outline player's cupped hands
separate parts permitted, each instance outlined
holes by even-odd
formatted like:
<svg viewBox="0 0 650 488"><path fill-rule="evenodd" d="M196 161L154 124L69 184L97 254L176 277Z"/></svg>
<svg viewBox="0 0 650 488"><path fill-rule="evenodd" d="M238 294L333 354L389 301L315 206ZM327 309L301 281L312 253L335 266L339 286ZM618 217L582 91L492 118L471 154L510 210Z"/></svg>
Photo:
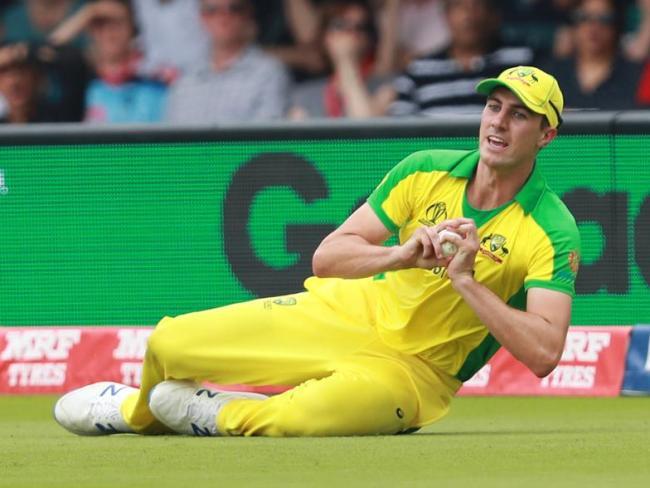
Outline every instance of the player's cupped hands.
<svg viewBox="0 0 650 488"><path fill-rule="evenodd" d="M446 228L454 232L454 234L448 234L445 239L455 245L457 249L447 265L447 273L452 282L457 279L466 276L473 277L476 256L480 246L477 228L473 219L461 218L444 221L441 225L448 223Z"/></svg>
<svg viewBox="0 0 650 488"><path fill-rule="evenodd" d="M436 226L422 226L416 229L409 239L400 248L400 255L403 268L416 268L431 269L435 267L447 267L449 276L452 280L457 276L465 274L473 275L474 262L479 246L479 240L476 225L472 219L464 218L447 219ZM454 255L444 255L440 234L444 229L453 232L445 235L445 240L455 245L457 249Z"/></svg>
<svg viewBox="0 0 650 488"><path fill-rule="evenodd" d="M433 226L422 226L416 229L409 239L399 247L400 259L403 268L416 268L431 269L435 267L446 267L450 261L452 257L445 257L443 252L439 234L443 230L449 227L445 224L450 221L445 221L440 224Z"/></svg>

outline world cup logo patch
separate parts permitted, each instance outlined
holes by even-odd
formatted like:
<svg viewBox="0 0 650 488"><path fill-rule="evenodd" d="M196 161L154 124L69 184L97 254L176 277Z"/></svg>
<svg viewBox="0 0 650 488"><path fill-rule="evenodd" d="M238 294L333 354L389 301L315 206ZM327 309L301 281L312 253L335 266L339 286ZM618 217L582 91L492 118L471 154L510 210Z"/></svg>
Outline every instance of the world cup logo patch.
<svg viewBox="0 0 650 488"><path fill-rule="evenodd" d="M446 202L436 202L429 206L426 210L425 217L418 220L421 224L428 226L433 226L447 219L448 217L446 206Z"/></svg>

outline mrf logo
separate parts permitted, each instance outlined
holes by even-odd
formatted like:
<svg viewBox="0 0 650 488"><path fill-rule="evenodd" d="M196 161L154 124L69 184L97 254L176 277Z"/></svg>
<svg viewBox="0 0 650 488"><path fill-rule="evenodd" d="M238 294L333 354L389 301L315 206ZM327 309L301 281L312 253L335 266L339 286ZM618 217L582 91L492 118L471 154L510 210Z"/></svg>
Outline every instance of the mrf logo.
<svg viewBox="0 0 650 488"><path fill-rule="evenodd" d="M535 73L534 69L530 68L516 68L509 71L506 78L509 80L514 80L522 83L527 86L531 86L534 84L540 82Z"/></svg>
<svg viewBox="0 0 650 488"><path fill-rule="evenodd" d="M0 360L7 361L17 360L22 361L57 360L64 360L68 359L70 350L81 341L81 330L77 329L66 329L64 330L12 331L8 331L6 335L6 346L0 355Z"/></svg>
<svg viewBox="0 0 650 488"><path fill-rule="evenodd" d="M447 214L446 203L442 202L436 202L428 207L426 211L425 218L418 219L420 223L427 226L433 226L447 219Z"/></svg>
<svg viewBox="0 0 650 488"><path fill-rule="evenodd" d="M602 350L610 346L611 340L611 333L607 332L581 331L577 331L571 330L567 335L565 346L561 360L564 362L575 361L589 363L596 363Z"/></svg>
<svg viewBox="0 0 650 488"><path fill-rule="evenodd" d="M481 239L479 251L497 263L501 264L503 262L503 258L507 256L510 252L506 246L507 238L502 235L493 233Z"/></svg>
<svg viewBox="0 0 650 488"><path fill-rule="evenodd" d="M561 364L548 376L541 380L541 386L547 388L562 388L583 390L592 388L596 385L597 366L601 353L611 345L611 332L584 331L570 330L567 336L561 362L574 364Z"/></svg>
<svg viewBox="0 0 650 488"><path fill-rule="evenodd" d="M117 346L113 351L113 358L121 360L142 360L145 353L148 339L153 331L152 329L119 329L117 335L119 341Z"/></svg>
<svg viewBox="0 0 650 488"><path fill-rule="evenodd" d="M71 349L81 341L81 329L67 329L57 330L47 329L43 330L9 331L5 334L6 346L0 354L0 360L9 363L6 370L7 384L10 387L61 386L66 382L67 363L65 362L69 357Z"/></svg>

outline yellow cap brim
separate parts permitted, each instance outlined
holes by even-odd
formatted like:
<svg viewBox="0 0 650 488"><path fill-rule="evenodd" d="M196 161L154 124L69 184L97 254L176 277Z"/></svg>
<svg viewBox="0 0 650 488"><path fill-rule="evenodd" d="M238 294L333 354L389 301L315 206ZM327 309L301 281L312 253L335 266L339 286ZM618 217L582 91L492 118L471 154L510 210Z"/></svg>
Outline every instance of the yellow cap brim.
<svg viewBox="0 0 650 488"><path fill-rule="evenodd" d="M494 78L490 78L482 81L476 86L476 91L481 94L488 96L496 87L503 87L507 88L514 93L527 108L533 112L542 115L547 115L546 111L542 108L528 101L517 88L514 84L509 84L508 82Z"/></svg>

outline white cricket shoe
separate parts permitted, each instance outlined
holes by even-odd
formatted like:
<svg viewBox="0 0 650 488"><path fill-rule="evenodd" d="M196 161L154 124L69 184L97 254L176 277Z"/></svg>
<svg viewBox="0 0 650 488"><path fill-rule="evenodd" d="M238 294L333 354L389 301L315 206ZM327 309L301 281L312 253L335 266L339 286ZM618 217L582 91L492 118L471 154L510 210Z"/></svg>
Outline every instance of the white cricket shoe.
<svg viewBox="0 0 650 488"><path fill-rule="evenodd" d="M104 435L122 433L132 433L133 431L125 422L120 412L120 407L123 401L132 393L137 392L135 388L118 383L110 382L99 382L72 391L66 394L57 401L54 408L54 418L60 425L69 431L79 435Z"/></svg>
<svg viewBox="0 0 650 488"><path fill-rule="evenodd" d="M177 433L196 436L216 436L220 435L217 429L216 418L221 408L228 402L238 399L256 399L261 400L269 397L261 394L244 392L219 392L208 389L192 381L167 380L157 385L151 390L149 398L149 407L156 418Z"/></svg>

